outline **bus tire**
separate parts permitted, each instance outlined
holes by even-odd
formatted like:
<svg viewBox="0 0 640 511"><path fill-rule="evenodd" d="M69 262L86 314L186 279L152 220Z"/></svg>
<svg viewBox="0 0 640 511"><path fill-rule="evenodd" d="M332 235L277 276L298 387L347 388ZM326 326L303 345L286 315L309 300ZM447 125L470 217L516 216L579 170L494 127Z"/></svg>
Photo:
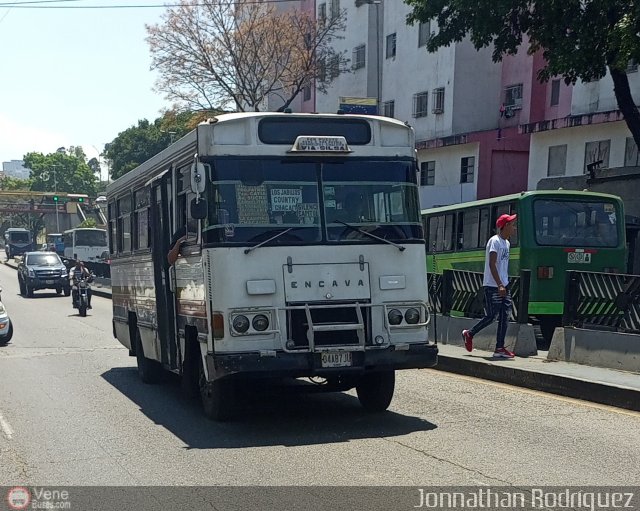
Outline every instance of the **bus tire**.
<svg viewBox="0 0 640 511"><path fill-rule="evenodd" d="M366 411L371 412L384 412L389 406L393 397L395 385L395 371L388 371L374 372L364 375L360 380L356 386L356 390L359 401Z"/></svg>
<svg viewBox="0 0 640 511"><path fill-rule="evenodd" d="M223 380L208 381L204 372L204 364L200 356L199 386L202 405L204 415L208 418L215 421L220 422L226 421L232 418L234 410L234 397L235 391L233 382L222 379Z"/></svg>
<svg viewBox="0 0 640 511"><path fill-rule="evenodd" d="M136 347L136 358L139 377L144 384L152 384L157 383L160 379L162 370L162 366L156 361L145 357L141 340L139 329L136 329L135 337Z"/></svg>

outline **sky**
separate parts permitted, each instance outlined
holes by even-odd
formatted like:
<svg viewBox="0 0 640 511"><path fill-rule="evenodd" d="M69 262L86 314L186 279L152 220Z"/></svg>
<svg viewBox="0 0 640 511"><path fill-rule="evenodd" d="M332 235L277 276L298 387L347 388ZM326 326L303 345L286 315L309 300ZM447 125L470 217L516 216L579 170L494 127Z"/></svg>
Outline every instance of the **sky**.
<svg viewBox="0 0 640 511"><path fill-rule="evenodd" d="M160 116L160 111L171 106L170 102L152 89L157 77L150 69L151 59L146 37L145 24L157 24L166 8L56 9L6 7L10 0L0 0L0 162L22 159L26 153L34 151L48 154L60 147L81 146L89 158L96 156L121 132L143 119L153 120ZM68 6L163 5L164 0L85 0L45 2L28 5ZM18 0L13 5L28 1Z"/></svg>

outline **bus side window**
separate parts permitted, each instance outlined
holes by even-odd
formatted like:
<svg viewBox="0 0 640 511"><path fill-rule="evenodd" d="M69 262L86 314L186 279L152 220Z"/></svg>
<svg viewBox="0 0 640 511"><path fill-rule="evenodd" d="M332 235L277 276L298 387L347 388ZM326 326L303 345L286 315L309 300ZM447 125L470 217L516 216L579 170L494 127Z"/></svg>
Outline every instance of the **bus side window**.
<svg viewBox="0 0 640 511"><path fill-rule="evenodd" d="M442 251L449 251L453 250L454 221L454 214L446 214L444 218L443 229L443 235L441 240L442 246Z"/></svg>
<svg viewBox="0 0 640 511"><path fill-rule="evenodd" d="M454 248L457 251L463 249L464 243L464 236L465 228L464 230L465 222L465 212L458 212L455 216L457 217L456 226L456 232Z"/></svg>
<svg viewBox="0 0 640 511"><path fill-rule="evenodd" d="M437 244L437 230L439 221L443 217L430 217L428 220L428 251L430 252L435 250L436 252L440 251L440 250Z"/></svg>
<svg viewBox="0 0 640 511"><path fill-rule="evenodd" d="M472 209L464 212L463 233L463 249L474 249L478 247L479 239L478 241L479 218L479 209Z"/></svg>
<svg viewBox="0 0 640 511"><path fill-rule="evenodd" d="M489 216L489 208L485 207L479 210L479 225L477 245L478 248L482 248L486 246L487 241L490 237Z"/></svg>

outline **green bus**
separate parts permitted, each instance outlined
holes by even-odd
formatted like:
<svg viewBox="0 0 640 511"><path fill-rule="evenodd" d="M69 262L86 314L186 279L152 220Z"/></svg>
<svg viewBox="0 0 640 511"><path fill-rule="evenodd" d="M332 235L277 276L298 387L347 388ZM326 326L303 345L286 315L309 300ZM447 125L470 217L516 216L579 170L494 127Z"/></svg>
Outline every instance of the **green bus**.
<svg viewBox="0 0 640 511"><path fill-rule="evenodd" d="M518 275L524 268L531 271L528 314L532 323L539 326L545 341L549 342L556 326L560 325L564 307L565 275L566 270L624 273L626 269L626 246L623 201L615 195L579 191L558 190L554 191L533 191L424 210L422 216L427 242L427 272L441 273L447 268L483 273L486 241L496 232L495 221L502 214L518 214L517 233L511 238L510 275Z"/></svg>

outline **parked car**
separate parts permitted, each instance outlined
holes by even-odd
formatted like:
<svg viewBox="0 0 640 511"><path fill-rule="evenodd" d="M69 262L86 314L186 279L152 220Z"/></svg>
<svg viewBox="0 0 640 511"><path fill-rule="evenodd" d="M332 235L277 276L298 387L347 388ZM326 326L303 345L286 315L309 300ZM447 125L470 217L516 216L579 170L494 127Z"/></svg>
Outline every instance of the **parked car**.
<svg viewBox="0 0 640 511"><path fill-rule="evenodd" d="M0 345L6 344L11 340L13 333L13 325L9 317L5 307L2 303L0 298ZM0 292L3 290L0 288Z"/></svg>
<svg viewBox="0 0 640 511"><path fill-rule="evenodd" d="M69 296L71 292L71 288L68 278L68 270L57 253L53 252L27 252L22 261L18 266L18 278L21 295L32 297L35 290L44 289L55 289L58 294L64 292L65 296Z"/></svg>

